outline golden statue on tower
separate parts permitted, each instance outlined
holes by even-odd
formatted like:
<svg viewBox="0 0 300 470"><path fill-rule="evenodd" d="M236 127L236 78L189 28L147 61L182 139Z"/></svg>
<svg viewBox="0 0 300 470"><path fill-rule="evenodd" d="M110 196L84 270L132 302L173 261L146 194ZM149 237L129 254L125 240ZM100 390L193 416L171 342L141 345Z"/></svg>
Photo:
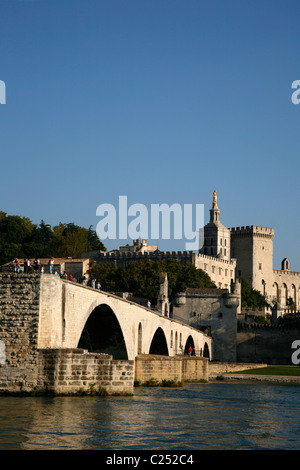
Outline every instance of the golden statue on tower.
<svg viewBox="0 0 300 470"><path fill-rule="evenodd" d="M217 203L217 195L216 190L214 190L213 195L213 203L212 207L214 208L218 208Z"/></svg>

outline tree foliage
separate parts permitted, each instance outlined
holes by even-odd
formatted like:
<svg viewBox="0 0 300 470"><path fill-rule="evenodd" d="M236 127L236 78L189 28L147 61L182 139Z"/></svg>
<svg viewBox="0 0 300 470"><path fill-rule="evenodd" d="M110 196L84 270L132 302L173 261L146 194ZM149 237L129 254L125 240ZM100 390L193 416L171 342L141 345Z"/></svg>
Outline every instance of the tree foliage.
<svg viewBox="0 0 300 470"><path fill-rule="evenodd" d="M251 288L245 278L241 277L240 276L241 286L241 299L242 307L246 307L255 309L257 308L261 308L268 305L266 301L264 296L257 290Z"/></svg>
<svg viewBox="0 0 300 470"><path fill-rule="evenodd" d="M207 274L190 263L182 265L175 259L167 259L156 261L146 260L134 261L130 262L127 267L122 269L117 267L112 262L105 262L99 265L93 266L89 271L91 279L95 279L101 283L101 286L108 290L130 292L138 297L149 298L157 298L160 287L160 277L162 272L167 272L168 280L169 296L176 292L185 291L187 287L198 288L216 287Z"/></svg>
<svg viewBox="0 0 300 470"><path fill-rule="evenodd" d="M71 223L60 223L52 228L51 226L43 221L38 225L33 224L30 219L24 217L7 215L4 211L0 211L0 265L12 260L16 257L21 258L40 258L53 256L56 257L69 257L76 258L81 257L81 253L85 251L100 250L106 251L106 249L91 226L88 229Z"/></svg>

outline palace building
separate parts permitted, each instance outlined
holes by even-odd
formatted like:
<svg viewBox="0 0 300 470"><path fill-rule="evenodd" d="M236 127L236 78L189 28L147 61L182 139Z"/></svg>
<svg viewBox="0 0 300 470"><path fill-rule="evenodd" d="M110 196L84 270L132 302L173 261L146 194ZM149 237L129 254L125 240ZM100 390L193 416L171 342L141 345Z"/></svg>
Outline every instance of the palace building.
<svg viewBox="0 0 300 470"><path fill-rule="evenodd" d="M132 245L123 246L118 250L107 252L95 251L82 254L82 258L89 258L93 263L112 262L121 268L126 267L129 262L135 260L149 259L154 261L167 258L174 258L183 264L190 262L207 273L215 284L218 289L226 289L230 292L232 286L238 277L244 277L251 287L259 291L265 298L272 308L276 306L279 315L291 310L298 311L300 299L300 272L291 271L290 262L286 257L282 262L281 270L273 269L273 247L274 229L260 226L251 226L227 228L221 222L216 189L213 193L212 206L210 210L210 219L203 229L203 244L198 253L191 251L160 251L156 245L147 245L147 240L134 240Z"/></svg>

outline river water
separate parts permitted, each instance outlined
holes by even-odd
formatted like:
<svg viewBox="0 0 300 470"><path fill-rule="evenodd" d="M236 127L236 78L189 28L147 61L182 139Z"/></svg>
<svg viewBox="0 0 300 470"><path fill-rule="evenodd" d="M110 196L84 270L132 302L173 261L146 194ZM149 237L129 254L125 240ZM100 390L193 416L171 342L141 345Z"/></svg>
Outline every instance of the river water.
<svg viewBox="0 0 300 470"><path fill-rule="evenodd" d="M106 449L121 450L214 450L221 449L225 450L300 449L300 386L280 385L217 383L190 384L180 388L136 388L134 397L0 397L0 450L102 450Z"/></svg>

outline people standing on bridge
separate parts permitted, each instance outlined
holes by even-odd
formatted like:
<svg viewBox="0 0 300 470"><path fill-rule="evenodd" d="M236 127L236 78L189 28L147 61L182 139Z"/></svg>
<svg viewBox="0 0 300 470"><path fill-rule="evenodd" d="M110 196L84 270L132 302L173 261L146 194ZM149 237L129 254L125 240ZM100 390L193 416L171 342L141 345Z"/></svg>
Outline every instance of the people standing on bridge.
<svg viewBox="0 0 300 470"><path fill-rule="evenodd" d="M192 347L190 346L188 352L190 357L192 354Z"/></svg>
<svg viewBox="0 0 300 470"><path fill-rule="evenodd" d="M99 281L97 282L97 286L96 286L98 290L101 290L101 285Z"/></svg>
<svg viewBox="0 0 300 470"><path fill-rule="evenodd" d="M150 309L151 309L151 303L149 299L147 302L147 308Z"/></svg>
<svg viewBox="0 0 300 470"><path fill-rule="evenodd" d="M91 287L95 289L96 285L96 279L92 279L91 282Z"/></svg>
<svg viewBox="0 0 300 470"><path fill-rule="evenodd" d="M39 271L39 264L38 259L35 259L33 267L33 271L36 275Z"/></svg>
<svg viewBox="0 0 300 470"><path fill-rule="evenodd" d="M17 258L16 257L14 261L15 265L15 273L19 273L20 269L20 260Z"/></svg>
<svg viewBox="0 0 300 470"><path fill-rule="evenodd" d="M54 259L52 256L48 263L49 265L49 272L51 275L53 271Z"/></svg>

